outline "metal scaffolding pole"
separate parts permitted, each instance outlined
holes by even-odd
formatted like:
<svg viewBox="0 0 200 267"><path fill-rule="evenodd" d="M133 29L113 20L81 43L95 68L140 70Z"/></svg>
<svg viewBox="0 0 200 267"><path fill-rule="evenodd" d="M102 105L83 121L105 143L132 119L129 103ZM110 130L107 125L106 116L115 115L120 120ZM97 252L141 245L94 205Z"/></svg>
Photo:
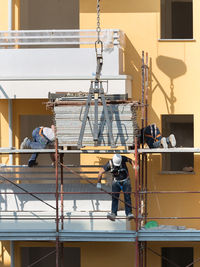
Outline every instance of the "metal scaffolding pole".
<svg viewBox="0 0 200 267"><path fill-rule="evenodd" d="M58 178L58 141L56 138L55 143L55 165L56 181L56 267L59 267L59 206L57 205L59 205L58 201L59 202L58 183L59 183Z"/></svg>
<svg viewBox="0 0 200 267"><path fill-rule="evenodd" d="M148 123L148 93L149 83L148 60L148 53L146 53L145 78L145 127L147 127ZM147 154L144 154L144 171L145 175L144 180L144 188L147 192L148 188L148 183L147 174L148 170L147 161ZM147 265L147 242L144 242L143 255L144 259L144 267L148 266ZM145 193L144 198L144 212L145 218L144 222L146 225L147 219L146 221L147 211L147 196Z"/></svg>
<svg viewBox="0 0 200 267"><path fill-rule="evenodd" d="M135 170L135 225L136 235L135 248L136 246L135 255L135 267L138 267L139 253L139 247L138 234L139 226L138 221L139 223L138 216L138 202L139 198L138 187L138 173L139 168L138 161L138 150L137 143L138 141L136 136L135 138Z"/></svg>
<svg viewBox="0 0 200 267"><path fill-rule="evenodd" d="M60 163L61 178L60 182L61 182L60 188L61 208L61 230L65 229L64 228L64 197L63 190L64 192L63 187L64 186L63 179L63 162L64 154L60 154L60 161L61 165ZM60 247L60 259L61 267L64 267L64 246L63 242L61 242Z"/></svg>
<svg viewBox="0 0 200 267"><path fill-rule="evenodd" d="M146 52L146 61L145 58L145 54L143 50L142 53L142 100L141 107L142 111L141 122L141 127L142 129L146 127L147 127L147 113L148 85L148 55ZM139 190L147 190L147 155L145 154L141 154L143 155L139 155L139 165L141 165L141 169L139 171ZM146 223L147 203L147 195L145 194L141 194L139 198L139 211L140 217L144 216L144 220L141 219L139 222L139 227L140 227ZM140 242L139 259L139 266L141 267L145 266L146 267L146 242ZM144 147L144 132L143 130L142 143L142 150Z"/></svg>

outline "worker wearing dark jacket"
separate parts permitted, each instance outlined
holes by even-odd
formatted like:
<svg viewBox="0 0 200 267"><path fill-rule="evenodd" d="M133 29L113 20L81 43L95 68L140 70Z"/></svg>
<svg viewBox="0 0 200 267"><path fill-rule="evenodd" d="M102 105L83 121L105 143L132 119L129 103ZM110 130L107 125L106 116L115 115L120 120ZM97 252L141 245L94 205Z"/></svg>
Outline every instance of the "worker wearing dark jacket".
<svg viewBox="0 0 200 267"><path fill-rule="evenodd" d="M170 134L169 137L162 137L162 136L158 127L154 124L151 124L141 130L140 143L144 144L145 142L149 147L150 148L158 148L162 147L167 149L169 144L171 147L175 147L176 145L176 140L174 134Z"/></svg>
<svg viewBox="0 0 200 267"><path fill-rule="evenodd" d="M117 215L118 207L119 196L121 189L124 193L125 209L125 213L129 221L130 220L134 218L134 217L132 213L131 200L131 185L127 167L126 163L134 164L133 160L125 156L121 156L120 154L115 154L112 159L107 162L100 170L98 175L98 179L97 188L101 190L101 180L104 173L109 171L111 172L113 177L112 186L112 198L112 204L111 213L108 213L107 218L113 221L115 221L115 219Z"/></svg>
<svg viewBox="0 0 200 267"><path fill-rule="evenodd" d="M38 149L53 148L54 146L55 134L54 125L52 125L51 128L47 127L43 127L43 126L35 128L32 133L32 136L33 140L31 140L27 137L24 139L20 146L20 149ZM36 161L38 154L39 153L33 153L30 158L28 162L28 167L32 167L36 165L37 165ZM54 155L52 154L50 154L52 160L52 164L53 166L55 161L54 159Z"/></svg>

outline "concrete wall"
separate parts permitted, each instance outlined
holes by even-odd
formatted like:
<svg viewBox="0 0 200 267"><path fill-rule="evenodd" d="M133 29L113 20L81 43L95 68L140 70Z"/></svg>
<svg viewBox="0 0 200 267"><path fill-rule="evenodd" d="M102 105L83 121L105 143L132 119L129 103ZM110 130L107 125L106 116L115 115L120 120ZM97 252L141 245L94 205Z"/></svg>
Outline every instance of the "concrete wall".
<svg viewBox="0 0 200 267"><path fill-rule="evenodd" d="M6 49L0 50L0 58L1 62L0 71L0 78L10 78L21 79L30 78L34 79L46 77L77 77L91 76L95 75L96 71L96 56L94 48L56 48L50 49L12 49L10 50ZM122 55L119 48L115 47L111 52L103 52L104 62L102 71L102 75L106 75L115 76L122 74L120 67L123 63L122 58L121 60Z"/></svg>

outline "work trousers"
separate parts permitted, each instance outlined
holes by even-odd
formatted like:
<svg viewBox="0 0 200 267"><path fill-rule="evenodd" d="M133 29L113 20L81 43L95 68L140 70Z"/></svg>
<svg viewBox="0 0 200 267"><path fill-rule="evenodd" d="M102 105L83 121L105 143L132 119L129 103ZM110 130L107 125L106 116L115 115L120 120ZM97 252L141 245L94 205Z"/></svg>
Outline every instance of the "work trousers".
<svg viewBox="0 0 200 267"><path fill-rule="evenodd" d="M146 137L146 142L150 149L151 148L160 148L161 146L161 141L162 137L160 137L158 141L156 141L152 138L148 137ZM170 141L169 143L169 137L166 137L166 141L169 146Z"/></svg>
<svg viewBox="0 0 200 267"><path fill-rule="evenodd" d="M47 148L47 147L49 143L48 139L44 137L39 134L40 129L39 127L35 129L34 129L32 133L32 135L33 141L29 140L28 143L29 141L28 145L32 148L30 149L43 149ZM30 158L29 161L33 162L37 162L36 161L38 154L39 153L33 153Z"/></svg>
<svg viewBox="0 0 200 267"><path fill-rule="evenodd" d="M112 192L114 192L114 194L112 194L112 207L111 209L113 214L117 215L120 192L123 191L124 193L125 208L125 212L126 216L130 213L132 213L131 200L131 196L130 191L131 193L131 187L130 180L129 178L122 182L113 180L112 185Z"/></svg>

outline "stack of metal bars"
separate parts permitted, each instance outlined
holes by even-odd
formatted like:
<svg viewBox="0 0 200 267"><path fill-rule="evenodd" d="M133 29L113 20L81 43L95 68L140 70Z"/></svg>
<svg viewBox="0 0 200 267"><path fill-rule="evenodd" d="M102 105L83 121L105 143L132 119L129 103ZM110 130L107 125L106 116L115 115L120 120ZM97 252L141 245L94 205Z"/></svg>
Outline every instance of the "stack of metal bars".
<svg viewBox="0 0 200 267"><path fill-rule="evenodd" d="M107 104L109 115L111 121L112 127L112 131L114 139L116 146L124 146L126 147L134 145L134 139L139 131L137 123L137 103L128 101L123 101L125 103L121 104L117 103ZM78 141L82 122L82 119L84 114L85 106L77 103L76 101L71 101L71 103L66 105L61 101L54 102L54 110L55 122L57 130L57 135L59 146L77 146ZM99 105L98 110L98 116L99 120L98 127L99 136L97 144L99 146L109 146L111 145L108 133L106 122L102 105ZM94 105L90 106L89 114L83 138L83 146L94 146L93 135L92 135L94 120Z"/></svg>

